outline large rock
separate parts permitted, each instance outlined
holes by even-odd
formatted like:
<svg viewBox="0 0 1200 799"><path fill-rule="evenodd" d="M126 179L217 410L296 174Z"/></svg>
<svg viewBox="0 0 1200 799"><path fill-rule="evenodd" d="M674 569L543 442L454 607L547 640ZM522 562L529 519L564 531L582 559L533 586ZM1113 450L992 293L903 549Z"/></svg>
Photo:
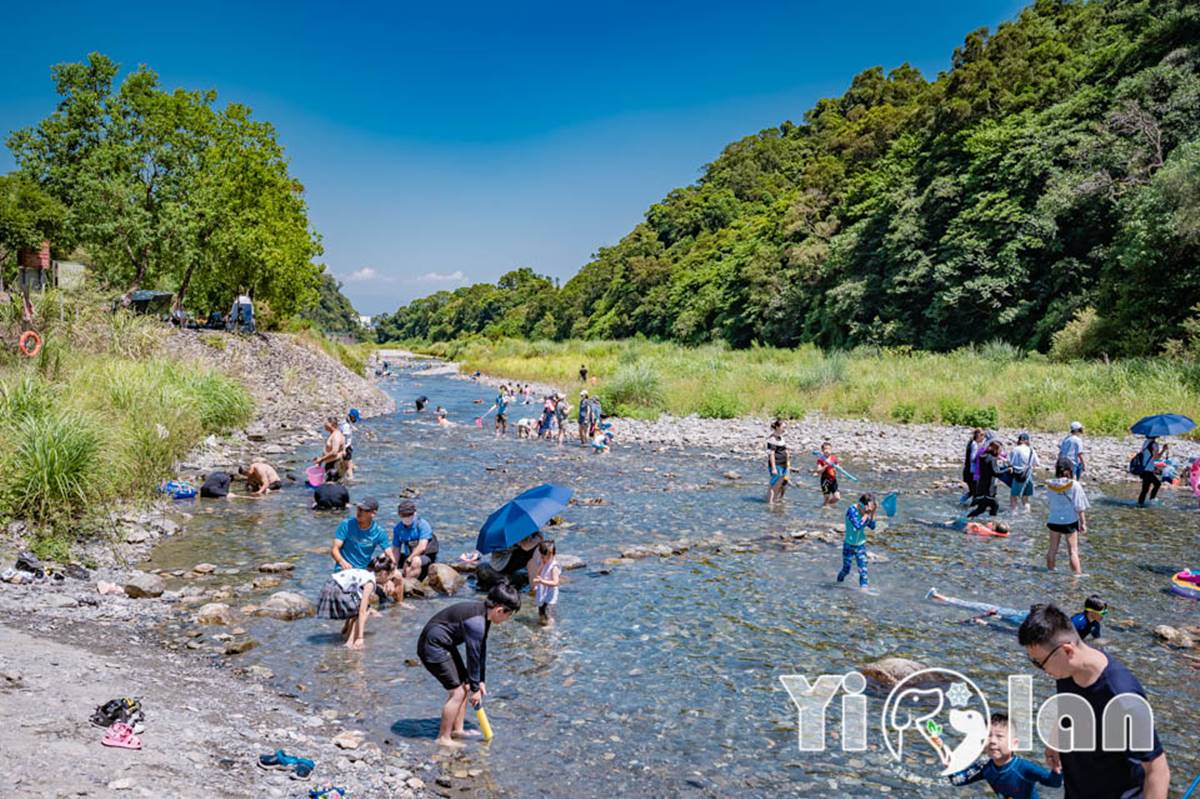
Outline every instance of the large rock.
<svg viewBox="0 0 1200 799"><path fill-rule="evenodd" d="M1165 625L1159 625L1154 628L1155 635L1161 640L1170 646L1180 648L1190 648L1194 646L1194 640L1187 632Z"/></svg>
<svg viewBox="0 0 1200 799"><path fill-rule="evenodd" d="M299 594L284 591L272 594L267 601L255 611L255 615L265 616L282 620L292 620L309 616L315 615L315 607L309 599Z"/></svg>
<svg viewBox="0 0 1200 799"><path fill-rule="evenodd" d="M926 668L923 664L903 658L895 657L889 657L863 665L859 670L867 679L889 688L894 686L911 675Z"/></svg>
<svg viewBox="0 0 1200 799"><path fill-rule="evenodd" d="M232 609L227 604L221 603L208 603L199 608L195 617L195 621L200 624L230 625L234 623L234 615Z"/></svg>
<svg viewBox="0 0 1200 799"><path fill-rule="evenodd" d="M578 556L566 554L556 555L556 558L562 570L567 571L586 568L587 564Z"/></svg>
<svg viewBox="0 0 1200 799"><path fill-rule="evenodd" d="M362 731L348 730L340 733L332 739L332 742L341 749L351 750L358 749L364 742L366 738L366 734Z"/></svg>
<svg viewBox="0 0 1200 799"><path fill-rule="evenodd" d="M428 568L427 583L434 590L449 595L455 594L466 582L465 577L453 568L445 564L434 563Z"/></svg>
<svg viewBox="0 0 1200 799"><path fill-rule="evenodd" d="M156 598L161 596L165 589L165 584L161 576L138 572L129 578L124 587L125 593L129 596L135 598Z"/></svg>
<svg viewBox="0 0 1200 799"><path fill-rule="evenodd" d="M430 587L426 584L409 578L403 578L403 589L405 597L415 597L424 598L429 596L431 591Z"/></svg>
<svg viewBox="0 0 1200 799"><path fill-rule="evenodd" d="M270 573L274 574L288 572L292 571L295 567L294 564L285 562L275 562L271 563L266 563L259 566L259 571L265 573Z"/></svg>

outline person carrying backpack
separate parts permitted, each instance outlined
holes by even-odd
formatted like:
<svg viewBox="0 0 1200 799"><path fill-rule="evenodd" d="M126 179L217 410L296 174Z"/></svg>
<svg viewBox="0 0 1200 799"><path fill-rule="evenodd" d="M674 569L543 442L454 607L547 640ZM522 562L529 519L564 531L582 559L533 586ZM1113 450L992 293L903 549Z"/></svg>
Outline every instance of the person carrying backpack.
<svg viewBox="0 0 1200 799"><path fill-rule="evenodd" d="M1130 473L1140 477L1142 481L1142 485L1138 500L1138 507L1144 507L1148 495L1151 500L1155 499L1163 481L1159 476L1159 468L1156 464L1166 458L1169 446L1159 444L1156 437L1147 437L1140 452L1131 460L1129 467Z"/></svg>
<svg viewBox="0 0 1200 799"><path fill-rule="evenodd" d="M1031 446L1029 433L1023 432L1018 435L1017 443L1008 454L1008 461L1011 477L1010 510L1015 513L1020 505L1023 512L1028 513L1030 509L1030 499L1033 494L1033 480L1034 470L1039 464L1037 453Z"/></svg>

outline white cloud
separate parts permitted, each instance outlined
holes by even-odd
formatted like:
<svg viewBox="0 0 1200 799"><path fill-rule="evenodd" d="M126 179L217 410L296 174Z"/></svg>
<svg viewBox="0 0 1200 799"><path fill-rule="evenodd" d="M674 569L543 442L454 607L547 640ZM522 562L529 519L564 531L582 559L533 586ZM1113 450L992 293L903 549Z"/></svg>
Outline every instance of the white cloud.
<svg viewBox="0 0 1200 799"><path fill-rule="evenodd" d="M416 282L462 282L466 279L464 274L460 269L450 273L428 272L416 278Z"/></svg>
<svg viewBox="0 0 1200 799"><path fill-rule="evenodd" d="M378 271L370 267L364 267L353 272L345 278L347 282L361 282L374 280L379 277Z"/></svg>

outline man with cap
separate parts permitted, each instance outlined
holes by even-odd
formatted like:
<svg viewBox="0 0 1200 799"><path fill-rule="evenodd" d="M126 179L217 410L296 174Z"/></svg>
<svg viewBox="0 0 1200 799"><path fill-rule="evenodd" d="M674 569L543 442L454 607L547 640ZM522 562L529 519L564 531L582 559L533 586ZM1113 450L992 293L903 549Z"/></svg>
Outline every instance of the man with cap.
<svg viewBox="0 0 1200 799"><path fill-rule="evenodd" d="M387 532L374 521L379 507L378 501L373 497L367 496L357 501L355 516L344 519L338 527L331 548L331 554L338 567L338 571L345 569L368 569L377 548L386 551L388 547Z"/></svg>
<svg viewBox="0 0 1200 799"><path fill-rule="evenodd" d="M1031 445L1029 432L1021 432L1018 436L1017 443L1008 454L1008 461L1011 478L1010 495L1010 510L1016 513L1020 504L1022 512L1028 513L1030 509L1030 499L1033 493L1033 481L1034 469L1040 465L1038 457Z"/></svg>
<svg viewBox="0 0 1200 799"><path fill-rule="evenodd" d="M580 391L579 406L577 416L579 440L581 446L587 446L591 437L591 430L593 425L592 412L592 405L589 399L589 395L588 390L584 389Z"/></svg>
<svg viewBox="0 0 1200 799"><path fill-rule="evenodd" d="M1075 479L1080 479L1085 469L1085 463L1083 455L1083 443L1082 439L1083 425L1080 421L1071 421L1069 435L1063 439L1060 445L1059 459L1068 461L1072 467Z"/></svg>
<svg viewBox="0 0 1200 799"><path fill-rule="evenodd" d="M438 543L427 521L416 516L416 506L414 502L406 499L400 502L397 509L400 520L393 530L391 557L399 565L404 577L419 580L425 576L430 565L437 560Z"/></svg>

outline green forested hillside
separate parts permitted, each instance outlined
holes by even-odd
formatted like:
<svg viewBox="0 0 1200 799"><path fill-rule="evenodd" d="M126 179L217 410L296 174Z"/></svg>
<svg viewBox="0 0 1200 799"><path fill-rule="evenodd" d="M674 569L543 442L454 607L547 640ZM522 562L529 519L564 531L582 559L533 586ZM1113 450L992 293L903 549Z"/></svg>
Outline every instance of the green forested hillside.
<svg viewBox="0 0 1200 799"><path fill-rule="evenodd" d="M785 347L808 341L830 348L869 344L942 350L997 338L1028 349L1049 349L1054 335L1080 316L1060 345L1072 354L1142 354L1158 351L1198 312L1200 285L1200 4L1183 0L1038 1L995 31L971 32L953 55L952 68L930 81L908 65L856 75L843 96L821 100L796 123L788 122L729 144L694 185L676 190L647 210L644 221L558 289L526 270L508 275L497 286L477 285L420 299L383 321L380 337L447 339L475 333L558 338L621 338L639 333L688 343L721 340L738 347L757 342Z"/></svg>

